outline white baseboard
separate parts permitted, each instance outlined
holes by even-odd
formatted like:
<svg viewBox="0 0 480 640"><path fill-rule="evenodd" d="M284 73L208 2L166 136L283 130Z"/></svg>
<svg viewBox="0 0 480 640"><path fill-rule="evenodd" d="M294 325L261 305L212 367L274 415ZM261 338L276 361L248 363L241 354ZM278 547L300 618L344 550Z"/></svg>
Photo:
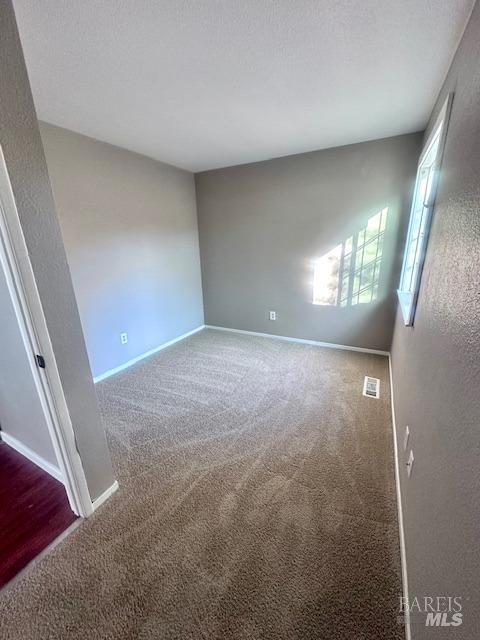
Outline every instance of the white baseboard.
<svg viewBox="0 0 480 640"><path fill-rule="evenodd" d="M58 467L47 461L17 439L2 430L0 434L2 441L7 445L11 447L42 469L61 483L64 484L62 473Z"/></svg>
<svg viewBox="0 0 480 640"><path fill-rule="evenodd" d="M205 325L205 328L210 329L257 336L298 343L322 347L345 350L372 354L385 356L389 356L389 352L385 351L358 347L325 342L316 341L272 334L236 329L225 327L210 325Z"/></svg>
<svg viewBox="0 0 480 640"><path fill-rule="evenodd" d="M172 345L202 330L206 325L202 325L192 330L179 336L132 359L124 363L93 378L94 383L97 383L109 377L126 369L140 361Z"/></svg>
<svg viewBox="0 0 480 640"><path fill-rule="evenodd" d="M114 481L114 483L92 502L92 506L94 511L100 507L106 500L118 490L119 486L118 481Z"/></svg>
<svg viewBox="0 0 480 640"><path fill-rule="evenodd" d="M400 478L400 465L398 447L394 402L393 379L391 355L389 357L389 368L390 384L393 434L394 446L395 472L399 534L401 561L402 577L403 595L405 599L409 597L407 562L403 516L403 511ZM409 609L405 610L405 636L406 640L411 640L411 631Z"/></svg>

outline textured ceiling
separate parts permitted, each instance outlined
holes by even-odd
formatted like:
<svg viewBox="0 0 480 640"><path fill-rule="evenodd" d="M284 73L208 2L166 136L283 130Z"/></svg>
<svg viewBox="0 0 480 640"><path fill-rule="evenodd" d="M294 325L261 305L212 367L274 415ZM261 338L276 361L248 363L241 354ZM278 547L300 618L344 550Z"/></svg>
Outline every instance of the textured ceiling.
<svg viewBox="0 0 480 640"><path fill-rule="evenodd" d="M13 0L39 118L193 171L242 163L420 130L424 127L470 13L474 0L210 0Z"/></svg>

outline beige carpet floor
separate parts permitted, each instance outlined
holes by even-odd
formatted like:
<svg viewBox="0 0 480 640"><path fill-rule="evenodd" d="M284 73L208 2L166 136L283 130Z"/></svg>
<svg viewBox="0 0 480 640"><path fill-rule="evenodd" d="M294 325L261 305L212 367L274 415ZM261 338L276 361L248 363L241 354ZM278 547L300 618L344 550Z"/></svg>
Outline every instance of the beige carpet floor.
<svg viewBox="0 0 480 640"><path fill-rule="evenodd" d="M396 620L401 583L394 485L394 474L387 358L210 330L206 330L96 386L120 489L110 501L0 596L0 637L10 640L199 639L398 640L404 635ZM382 379L380 400L362 397L362 383L365 374Z"/></svg>

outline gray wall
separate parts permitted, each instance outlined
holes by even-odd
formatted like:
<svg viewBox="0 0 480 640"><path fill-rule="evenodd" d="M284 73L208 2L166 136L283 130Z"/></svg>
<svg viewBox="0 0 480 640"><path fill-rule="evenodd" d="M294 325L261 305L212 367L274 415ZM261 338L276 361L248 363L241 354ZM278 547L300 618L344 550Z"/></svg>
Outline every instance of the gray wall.
<svg viewBox="0 0 480 640"><path fill-rule="evenodd" d="M203 324L203 308L194 179L193 174L64 129L41 123L40 128L49 172L84 332L93 375L97 376ZM120 339L121 332L128 332L128 344L122 345Z"/></svg>
<svg viewBox="0 0 480 640"><path fill-rule="evenodd" d="M419 149L420 134L413 134L196 174L196 182L206 323L228 327L384 350L389 350L394 320L394 291L398 278L397 243L401 221L406 219ZM381 270L379 297L375 303L346 307L312 305L313 261L364 226L369 217L387 205L389 209L386 243ZM273 322L268 319L268 310L276 310L277 320Z"/></svg>
<svg viewBox="0 0 480 640"><path fill-rule="evenodd" d="M0 139L9 172L21 222L57 363L90 492L93 499L99 496L114 480L104 432L100 418L76 302L50 186L36 115L12 6L10 0L4 0L0 6Z"/></svg>
<svg viewBox="0 0 480 640"><path fill-rule="evenodd" d="M29 363L28 358L34 356L31 353L27 354L19 327L3 270L0 266L0 425L3 432L15 438L20 442L46 461L58 468L58 464Z"/></svg>
<svg viewBox="0 0 480 640"><path fill-rule="evenodd" d="M480 554L479 545L480 521L480 173L480 7L477 3L432 117L430 127L449 90L455 92L436 203L414 326L406 328L398 311L392 349L394 393L400 455L410 595L454 595L463 597L464 623L455 629L411 626L414 640L433 637L438 640L450 638L470 640L480 635ZM415 462L411 479L406 478L402 440L406 424L410 427Z"/></svg>

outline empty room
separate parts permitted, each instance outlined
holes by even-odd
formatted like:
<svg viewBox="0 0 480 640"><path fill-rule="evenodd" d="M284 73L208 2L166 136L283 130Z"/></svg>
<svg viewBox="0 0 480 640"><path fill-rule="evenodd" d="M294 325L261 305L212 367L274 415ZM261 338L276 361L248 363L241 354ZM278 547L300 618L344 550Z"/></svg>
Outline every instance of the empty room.
<svg viewBox="0 0 480 640"><path fill-rule="evenodd" d="M103 0L3 0L0 13L0 637L10 640L425 640L473 640L480 637L480 33L480 0L331 1L327 0Z"/></svg>

